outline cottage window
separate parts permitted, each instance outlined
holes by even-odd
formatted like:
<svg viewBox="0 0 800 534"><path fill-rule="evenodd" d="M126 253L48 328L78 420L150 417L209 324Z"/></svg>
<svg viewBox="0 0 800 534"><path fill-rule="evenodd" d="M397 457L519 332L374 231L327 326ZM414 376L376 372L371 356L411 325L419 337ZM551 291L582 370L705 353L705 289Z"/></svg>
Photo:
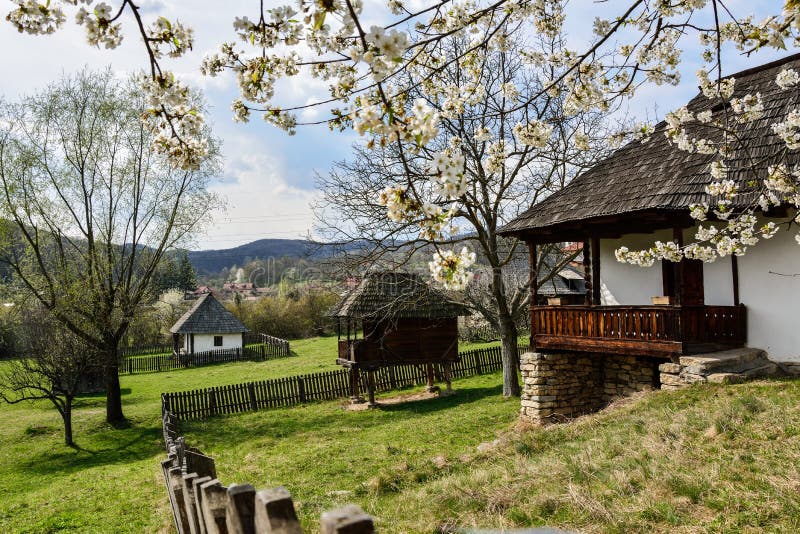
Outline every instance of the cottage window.
<svg viewBox="0 0 800 534"><path fill-rule="evenodd" d="M223 346L223 336L219 335L218 336L214 336L214 345L215 347L219 347Z"/></svg>

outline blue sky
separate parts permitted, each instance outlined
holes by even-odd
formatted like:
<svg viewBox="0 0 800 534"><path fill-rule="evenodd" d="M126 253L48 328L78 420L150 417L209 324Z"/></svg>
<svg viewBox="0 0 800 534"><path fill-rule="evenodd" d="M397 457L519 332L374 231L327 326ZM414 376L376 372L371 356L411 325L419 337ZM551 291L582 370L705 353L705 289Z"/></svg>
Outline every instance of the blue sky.
<svg viewBox="0 0 800 534"><path fill-rule="evenodd" d="M304 127L291 137L255 118L247 125L232 122L229 106L237 91L233 77L204 78L197 68L203 56L224 40L233 40L231 23L234 16L257 17L258 2L202 0L174 2L146 0L142 3L147 18L160 14L195 27L196 47L186 58L165 63L184 79L203 89L210 106L210 119L216 136L222 138L225 167L223 175L212 189L226 200L227 210L215 210L213 226L190 247L198 249L226 248L262 238L301 238L312 229L313 219L309 205L317 196L314 186L314 172L326 172L333 162L348 157L355 135L329 132L325 126ZM146 67L146 57L138 37L128 21L125 25L125 42L117 50L98 50L87 45L81 29L72 24L70 17L62 30L51 36L30 36L18 34L4 18L12 3L6 1L0 4L0 70L0 96L10 100L39 89L64 72L73 72L85 66L100 68L108 66L121 74ZM628 107L632 116L655 118L682 104L696 94L695 73L699 47L693 38L684 42L683 82L677 87L644 87ZM574 0L568 8L568 30L573 48L582 45L580 36L590 35L593 17L614 15L625 2L615 0L599 3L586 0ZM284 102L301 104L325 97L324 85L308 77L278 86L277 93ZM792 53L765 51L748 58L729 53L725 70L729 73L763 63ZM734 0L726 3L735 13L763 15L764 6L773 2L745 2Z"/></svg>

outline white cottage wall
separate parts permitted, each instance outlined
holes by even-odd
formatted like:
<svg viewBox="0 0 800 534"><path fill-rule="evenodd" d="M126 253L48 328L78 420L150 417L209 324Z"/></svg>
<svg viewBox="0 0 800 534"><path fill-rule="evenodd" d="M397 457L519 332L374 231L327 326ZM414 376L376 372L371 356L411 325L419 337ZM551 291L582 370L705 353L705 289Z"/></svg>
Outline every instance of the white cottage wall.
<svg viewBox="0 0 800 534"><path fill-rule="evenodd" d="M800 248L794 239L794 233L782 231L770 240L763 240L738 259L740 302L747 307L748 345L766 350L770 358L777 361L800 361L800 321L796 310L800 299ZM602 304L641 305L650 304L650 297L662 294L662 279L660 263L647 268L618 263L613 252L623 244L632 250L650 247L655 240L671 240L671 231L661 231L651 234L631 234L619 239L601 241L601 276L603 284ZM711 264L704 264L705 303L713 305L733 305L731 258L722 258ZM694 233L688 230L684 233L688 239Z"/></svg>
<svg viewBox="0 0 800 534"><path fill-rule="evenodd" d="M242 333L227 333L225 334L194 334L194 353L218 350L242 348ZM223 339L223 346L214 346L214 335L222 335ZM186 352L190 352L190 334L185 335L186 340L185 345Z"/></svg>
<svg viewBox="0 0 800 534"><path fill-rule="evenodd" d="M632 250L637 250L650 247L657 240L665 241L671 239L672 235L671 231L662 231L652 234L633 234L627 235L620 239L602 239L600 243L600 267L602 284L601 303L609 305L651 305L651 297L663 295L663 283L661 266L657 263L650 267L645 268L618 262L615 257L615 250L623 245Z"/></svg>

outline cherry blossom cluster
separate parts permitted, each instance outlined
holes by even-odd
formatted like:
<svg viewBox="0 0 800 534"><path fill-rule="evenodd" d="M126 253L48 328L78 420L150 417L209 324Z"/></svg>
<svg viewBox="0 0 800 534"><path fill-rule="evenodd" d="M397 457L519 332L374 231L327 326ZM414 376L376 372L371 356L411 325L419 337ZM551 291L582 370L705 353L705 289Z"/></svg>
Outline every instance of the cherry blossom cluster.
<svg viewBox="0 0 800 534"><path fill-rule="evenodd" d="M433 278L436 282L442 285L445 289L457 291L465 289L474 276L474 273L469 270L476 260L476 254L463 247L459 254L452 250L439 251L434 253L433 259L429 264L429 268Z"/></svg>
<svg viewBox="0 0 800 534"><path fill-rule="evenodd" d="M197 169L208 152L208 145L202 133L204 126L204 116L191 101L189 88L176 79L172 72L156 79L146 76L140 76L139 83L145 95L148 108L143 115L143 119L156 135L153 144L157 151L167 156L176 167L184 169Z"/></svg>
<svg viewBox="0 0 800 534"><path fill-rule="evenodd" d="M729 177L731 171L725 159L735 150L735 132L724 122L724 118L713 119L710 110L694 114L684 107L667 114L665 136L681 150L716 155L719 159L713 160L707 169L711 180L704 189L710 200L690 206L690 216L699 221L706 221L711 211L719 221L727 221L727 226L718 229L715 225L697 227L694 242L679 248L675 243L656 242L653 247L640 251L631 251L624 247L617 250L617 260L647 267L657 260L679 261L681 257L711 262L720 257L743 254L761 239L771 239L780 228L773 220L760 225L755 213L756 207L765 212L776 206L800 207L800 168L790 169L784 162L768 166L766 177L760 185L751 181L754 190L758 192L758 202L735 213L732 207L740 192L740 184ZM707 73L701 69L698 74L701 90L711 100L729 100L733 122L744 127L763 116L764 108L760 93L744 95L738 98L732 98L736 80L729 78L716 83L709 81ZM772 124L773 133L785 143L786 150L800 150L800 110L795 109L788 112L785 120ZM722 132L722 141L717 142L707 139L689 138L684 126L694 121ZM800 76L792 69L782 69L776 77L775 84L782 90L793 90L800 82ZM800 219L787 221L800 224ZM795 237L800 244L800 233Z"/></svg>
<svg viewBox="0 0 800 534"><path fill-rule="evenodd" d="M6 20L13 24L20 33L26 33L34 35L39 34L52 34L62 25L66 18L62 8L58 3L52 2L48 2L42 3L35 0L11 0L18 6L7 15Z"/></svg>
<svg viewBox="0 0 800 534"><path fill-rule="evenodd" d="M329 124L333 127L354 129L372 145L396 144L400 150L432 158L432 206L456 201L470 186L458 146L451 146L446 161L427 146L439 136L439 120L460 118L471 105L487 100L486 88L479 82L482 55L508 50L512 32L553 37L562 34L567 15L563 0L449 0L421 5L392 0L383 3L393 15L389 21L364 12L363 0L299 0L294 4L260 9L253 17L239 16L233 20L234 42L227 42L204 60L201 71L212 77L228 70L236 77L241 95L231 104L235 120L248 121L252 113L292 134L296 130L298 108L276 103L276 82L306 72L327 83L333 107ZM607 109L615 99L630 97L643 83L676 85L680 80L681 40L696 36L704 48L697 77L702 93L712 101L729 103L734 123L745 126L764 114L759 93L734 98L735 79L712 80L711 72L721 61L719 50L729 44L746 53L764 47L779 49L800 45L800 4L795 0L778 1L772 13L762 21L736 16L713 0L672 0L634 3L626 13L592 22L594 36L585 51L571 50L562 44L550 51L521 50L521 58L533 65L548 65L552 73L535 91L522 94L517 84L503 84L501 97L522 109L541 96L564 99L566 113ZM136 19L151 60L150 82L144 85L152 103L146 119L158 132L159 148L181 166L193 166L206 148L193 137L204 124L201 113L189 105L186 90L158 61L184 54L192 45L192 29L163 18L144 25L136 0L118 2L118 10L95 0L12 0L16 7L6 17L21 33L42 34L55 32L66 20L65 7L74 8L91 44L114 49L123 38L117 19L125 9ZM682 150L715 156L716 163L710 169L709 201L692 207L692 214L700 221L712 210L717 217L754 224L744 213L733 213L730 207L739 192L727 183L725 163L732 151L728 124L712 122L710 111L694 114L681 109L667 116L667 136ZM547 146L553 127L544 120L516 124L512 138L493 138L490 131L475 129L473 138L485 144L488 172L504 170L518 144L535 149ZM738 250L737 243L750 240L749 233L725 227L717 244L683 247L683 253L706 257L724 241L723 251ZM772 128L790 151L800 149L800 111L794 110ZM430 103L409 101L401 77L410 73L417 78ZM652 126L643 125L634 132L618 134L607 140L612 146L632 137L646 143L652 134ZM439 84L437 74L454 64L464 72L463 82L456 85ZM784 192L759 183L760 203L789 202ZM796 90L800 76L789 68L779 74L774 83L784 90ZM467 37L469 49L455 54L445 51L444 40L461 35ZM672 245L664 244L638 256L641 262L675 254ZM714 136L689 136L684 125L692 121L722 133ZM438 211L418 201L417 216L432 218L431 229L438 229ZM391 210L387 199L387 214L390 218L409 206L401 202ZM587 147L588 135L574 135L576 147ZM776 172L769 184L783 183ZM794 169L784 173L795 181ZM752 235L762 235L755 226Z"/></svg>
<svg viewBox="0 0 800 534"><path fill-rule="evenodd" d="M117 47L121 44L123 38L121 30L121 24L113 22L112 10L111 6L103 2L94 5L93 9L90 11L80 6L75 18L77 24L85 27L88 44L96 46L102 45L108 49L113 49ZM86 2L88 5L92 2Z"/></svg>
<svg viewBox="0 0 800 534"><path fill-rule="evenodd" d="M170 57L179 57L188 51L192 49L193 41L193 30L178 22L173 23L164 17L159 17L153 25L148 30L148 38L152 45L152 49L155 57L159 58L163 56L166 48L166 55Z"/></svg>
<svg viewBox="0 0 800 534"><path fill-rule="evenodd" d="M513 127L513 133L516 138L521 144L541 148L545 147L550 139L553 130L553 126L542 121L534 120L525 125L518 123Z"/></svg>

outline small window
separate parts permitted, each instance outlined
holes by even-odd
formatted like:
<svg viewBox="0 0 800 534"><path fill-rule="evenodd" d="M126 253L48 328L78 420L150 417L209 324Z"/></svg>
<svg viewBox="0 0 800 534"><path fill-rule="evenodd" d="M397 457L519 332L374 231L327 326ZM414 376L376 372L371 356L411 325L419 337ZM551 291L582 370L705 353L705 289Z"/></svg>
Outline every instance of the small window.
<svg viewBox="0 0 800 534"><path fill-rule="evenodd" d="M223 346L223 336L219 335L220 336L214 336L214 345L215 347L219 347Z"/></svg>

